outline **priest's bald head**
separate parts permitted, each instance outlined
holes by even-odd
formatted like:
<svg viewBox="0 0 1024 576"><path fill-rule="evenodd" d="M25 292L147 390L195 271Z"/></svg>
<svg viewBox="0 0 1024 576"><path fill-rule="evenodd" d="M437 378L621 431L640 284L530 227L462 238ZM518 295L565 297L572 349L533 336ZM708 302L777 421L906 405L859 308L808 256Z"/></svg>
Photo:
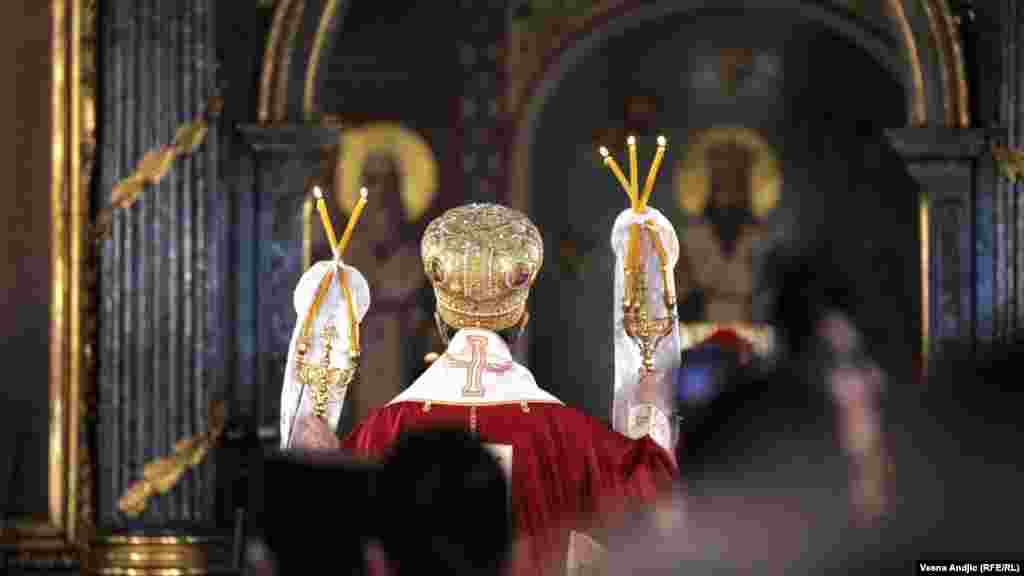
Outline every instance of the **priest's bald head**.
<svg viewBox="0 0 1024 576"><path fill-rule="evenodd" d="M528 321L527 302L530 289L541 267L543 258L543 241L537 227L521 212L496 204L468 204L447 211L428 225L422 240L421 251L424 270L434 289L437 305L435 316L442 338L447 342L451 331L466 328L480 328L499 333L507 340L512 339L525 328Z"/></svg>

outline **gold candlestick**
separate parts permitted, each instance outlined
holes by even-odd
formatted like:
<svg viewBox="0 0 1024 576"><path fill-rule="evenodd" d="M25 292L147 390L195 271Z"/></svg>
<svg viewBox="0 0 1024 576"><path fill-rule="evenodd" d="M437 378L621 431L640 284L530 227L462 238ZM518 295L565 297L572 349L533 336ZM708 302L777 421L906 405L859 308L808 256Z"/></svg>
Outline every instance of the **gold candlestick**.
<svg viewBox="0 0 1024 576"><path fill-rule="evenodd" d="M641 207L646 207L653 189L656 178L658 172L667 147L667 139L663 136L658 136L658 147L647 177L642 195L640 201Z"/></svg>
<svg viewBox="0 0 1024 576"><path fill-rule="evenodd" d="M337 259L339 255L337 248L337 241L334 229L332 224L330 218L322 192L318 186L315 186L313 191L316 198L316 205L328 240L335 258Z"/></svg>
<svg viewBox="0 0 1024 576"><path fill-rule="evenodd" d="M367 203L368 191L366 187L360 188L360 198L354 208L340 242L338 248L338 257L343 254L351 238L354 227Z"/></svg>
<svg viewBox="0 0 1024 576"><path fill-rule="evenodd" d="M654 226L649 222L644 223L634 222L629 227L625 258L623 263L625 284L622 304L624 330L639 348L643 361L641 374L655 370L655 351L662 340L671 334L678 321L675 305L675 294L670 285L671 263ZM600 148L601 155L629 196L633 211L638 214L644 214L667 147L667 139L663 136L658 136L658 148L646 180L643 193L639 190L637 160L636 139L631 135L627 141L630 156L631 180L627 181L605 147ZM643 229L646 228L662 273L664 311L652 307L648 300L648 261L642 256Z"/></svg>

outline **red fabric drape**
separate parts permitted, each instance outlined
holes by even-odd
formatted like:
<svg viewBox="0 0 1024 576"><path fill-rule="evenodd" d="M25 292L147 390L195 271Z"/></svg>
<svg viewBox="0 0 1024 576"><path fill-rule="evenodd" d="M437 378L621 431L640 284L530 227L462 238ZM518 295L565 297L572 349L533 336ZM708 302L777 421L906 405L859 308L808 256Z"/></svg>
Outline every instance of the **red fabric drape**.
<svg viewBox="0 0 1024 576"><path fill-rule="evenodd" d="M574 409L551 403L530 403L526 412L520 404L481 406L476 407L477 432L484 442L513 446L511 494L518 541L512 574L542 574L563 572L570 530L586 531L604 526L632 507L651 503L670 486L678 471L671 455L648 437L633 440L609 429L605 424ZM402 431L417 427L436 425L468 426L470 406L433 405L427 410L422 402L399 402L372 412L342 443L343 448L360 456L374 458L381 457Z"/></svg>

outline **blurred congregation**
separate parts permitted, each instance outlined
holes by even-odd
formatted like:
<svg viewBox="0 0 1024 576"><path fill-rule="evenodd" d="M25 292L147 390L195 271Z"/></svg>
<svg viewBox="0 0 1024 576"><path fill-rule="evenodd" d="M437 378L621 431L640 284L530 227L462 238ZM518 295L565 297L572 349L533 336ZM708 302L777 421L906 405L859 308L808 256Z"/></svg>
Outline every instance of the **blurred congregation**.
<svg viewBox="0 0 1024 576"><path fill-rule="evenodd" d="M711 343L683 354L683 368L675 373L682 438L676 453L680 474L649 503L634 502L588 536L568 566L537 573L616 574L867 574L914 573L920 561L981 564L1018 558L1020 547L1016 523L1023 509L1016 492L1023 478L1020 468L1019 389L1014 368L1024 345L1022 339L974 350L950 345L931 365L930 375L902 382L894 380L872 351L876 345L859 326L856 281L842 275L825 259L790 262L785 295L778 320L794 347L786 364L768 370L752 368L736 345ZM517 545L499 464L478 439L455 428L437 427L410 431L381 466L369 472L363 463L311 453L276 460L267 467L266 490L281 494L304 490L369 494L370 499L346 499L334 515L365 520L314 534L295 529L311 520L289 500L267 501L265 524L248 558L264 574L299 573L310 563L309 546L337 546L344 533L349 559L331 565L364 574L400 574L430 569L452 574L508 574ZM697 397L687 392L696 382L710 390Z"/></svg>
<svg viewBox="0 0 1024 576"><path fill-rule="evenodd" d="M2 24L8 68L5 213L2 363L9 370L0 407L0 572L15 575L540 575L1020 573L1024 564L1020 363L1024 347L1024 7L1015 0L231 0L17 0Z"/></svg>

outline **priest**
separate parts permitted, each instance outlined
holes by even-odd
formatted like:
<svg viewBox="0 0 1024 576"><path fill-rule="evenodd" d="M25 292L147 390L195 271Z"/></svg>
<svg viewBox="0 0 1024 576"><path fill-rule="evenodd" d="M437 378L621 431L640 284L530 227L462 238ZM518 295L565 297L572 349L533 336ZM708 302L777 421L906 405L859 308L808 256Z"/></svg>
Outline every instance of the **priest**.
<svg viewBox="0 0 1024 576"><path fill-rule="evenodd" d="M296 447L339 447L362 457L377 458L385 454L401 432L413 428L440 425L457 425L480 437L497 456L511 479L511 495L517 545L512 572L520 574L564 573L571 533L597 530L631 507L651 502L670 486L677 471L670 439L661 438L662 445L648 434L632 439L608 428L604 423L566 405L538 385L530 371L512 358L510 346L528 324L527 298L543 262L543 241L538 230L524 214L496 204L472 204L450 210L428 225L420 247L425 272L436 294L436 324L448 348L421 377L388 404L370 413L347 438L339 443L325 420L307 412L298 421ZM636 401L656 405L644 395L659 394L660 372L651 371L634 394ZM372 374L362 378L372 386Z"/></svg>

